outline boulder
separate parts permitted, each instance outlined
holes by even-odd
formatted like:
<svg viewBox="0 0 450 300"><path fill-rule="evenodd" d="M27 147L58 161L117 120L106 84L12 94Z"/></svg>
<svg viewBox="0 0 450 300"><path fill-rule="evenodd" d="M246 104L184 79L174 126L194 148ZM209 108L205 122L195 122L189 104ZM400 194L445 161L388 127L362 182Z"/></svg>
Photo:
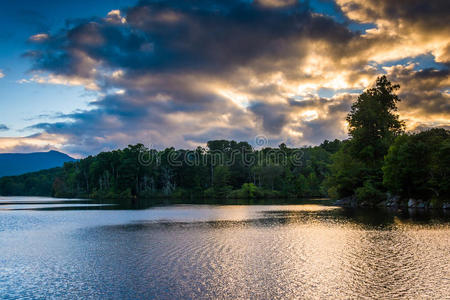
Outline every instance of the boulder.
<svg viewBox="0 0 450 300"><path fill-rule="evenodd" d="M368 207L372 205L366 201L363 201L358 205L362 207Z"/></svg>
<svg viewBox="0 0 450 300"><path fill-rule="evenodd" d="M387 197L385 202L385 206L387 207L398 206L400 203L400 197L397 195L393 195L389 193L387 193Z"/></svg>
<svg viewBox="0 0 450 300"><path fill-rule="evenodd" d="M419 200L417 203L416 207L419 208L427 208L427 203L422 201L423 200Z"/></svg>
<svg viewBox="0 0 450 300"><path fill-rule="evenodd" d="M349 206L353 207L357 206L357 201L355 197L353 196L349 196L335 201L335 205L342 206Z"/></svg>

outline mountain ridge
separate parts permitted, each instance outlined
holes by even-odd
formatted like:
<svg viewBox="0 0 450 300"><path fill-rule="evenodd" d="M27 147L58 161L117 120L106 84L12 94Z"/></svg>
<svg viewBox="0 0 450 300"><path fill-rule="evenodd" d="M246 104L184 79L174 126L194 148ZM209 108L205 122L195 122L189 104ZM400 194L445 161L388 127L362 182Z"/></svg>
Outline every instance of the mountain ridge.
<svg viewBox="0 0 450 300"><path fill-rule="evenodd" d="M64 153L53 150L45 152L19 153L0 153L0 177L7 176L13 176L57 167L61 167L66 162L75 161L77 160Z"/></svg>

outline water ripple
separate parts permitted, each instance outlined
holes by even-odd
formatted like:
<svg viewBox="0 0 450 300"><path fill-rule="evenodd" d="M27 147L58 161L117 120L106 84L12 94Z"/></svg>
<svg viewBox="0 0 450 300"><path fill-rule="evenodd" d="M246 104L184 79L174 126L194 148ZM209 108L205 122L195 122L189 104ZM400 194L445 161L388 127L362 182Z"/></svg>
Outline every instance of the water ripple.
<svg viewBox="0 0 450 300"><path fill-rule="evenodd" d="M428 216L418 220L395 215L380 214L378 219L369 211L348 211L331 207L306 206L260 207L204 207L193 206L178 208L159 208L142 212L101 211L85 214L72 211L32 211L26 212L10 211L0 223L0 276L0 298L12 298L173 299L368 299L448 299L450 294L450 226L447 218ZM30 221L29 227L22 224Z"/></svg>

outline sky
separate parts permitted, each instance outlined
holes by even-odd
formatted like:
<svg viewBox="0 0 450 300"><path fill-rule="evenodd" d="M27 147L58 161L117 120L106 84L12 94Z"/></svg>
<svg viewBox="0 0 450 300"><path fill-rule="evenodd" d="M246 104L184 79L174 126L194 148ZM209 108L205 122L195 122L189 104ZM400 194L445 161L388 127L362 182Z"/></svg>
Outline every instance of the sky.
<svg viewBox="0 0 450 300"><path fill-rule="evenodd" d="M399 115L406 122L409 130L420 130L432 127L450 128L450 0L313 0L309 1L287 0L159 0L139 1L123 0L101 1L23 1L0 1L0 152L28 152L58 150L78 158L138 143L157 149L173 146L177 148L194 148L214 139L230 139L253 142L263 135L271 147L283 143L293 147L319 144L325 139L347 139L346 116L353 101L381 75L400 85Z"/></svg>

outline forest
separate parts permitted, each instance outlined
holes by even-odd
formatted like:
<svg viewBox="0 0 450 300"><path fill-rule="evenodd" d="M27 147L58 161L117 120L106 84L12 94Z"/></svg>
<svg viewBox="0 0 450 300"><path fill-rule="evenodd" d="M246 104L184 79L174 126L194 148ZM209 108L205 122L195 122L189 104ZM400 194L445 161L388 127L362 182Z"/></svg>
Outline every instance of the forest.
<svg viewBox="0 0 450 300"><path fill-rule="evenodd" d="M195 150L177 150L170 148L160 151L148 149L141 144L131 145L124 149L105 152L74 162L65 163L64 167L0 179L0 190L2 195L44 195L58 197L77 197L108 198L113 199L166 197L183 198L280 198L293 197L298 198L327 196L323 183L328 174L332 156L340 147L341 141L326 141L319 146L296 149L288 148L283 144L278 148L266 148L256 151L246 142L239 142L223 140L216 140L207 142L207 148L199 147Z"/></svg>
<svg viewBox="0 0 450 300"><path fill-rule="evenodd" d="M162 150L148 149L143 144L130 145L124 149L105 152L73 162L65 163L63 167L16 176L0 178L0 195L33 195L74 198L121 199L155 199L162 198L185 199L218 199L225 203L231 199L274 199L328 197L339 199L349 197L361 205L377 205L386 201L387 195L396 195L403 201L413 198L429 201L437 206L450 200L450 131L445 129L431 129L420 132L405 132L405 123L398 118L397 105L400 100L396 93L399 86L391 83L384 75L377 79L375 86L364 91L353 104L347 118L349 126L349 139L342 141L325 141L318 146L291 148L282 143L277 149L267 147L255 149L249 143L224 140L215 140L207 142L206 146L191 150L168 148Z"/></svg>

